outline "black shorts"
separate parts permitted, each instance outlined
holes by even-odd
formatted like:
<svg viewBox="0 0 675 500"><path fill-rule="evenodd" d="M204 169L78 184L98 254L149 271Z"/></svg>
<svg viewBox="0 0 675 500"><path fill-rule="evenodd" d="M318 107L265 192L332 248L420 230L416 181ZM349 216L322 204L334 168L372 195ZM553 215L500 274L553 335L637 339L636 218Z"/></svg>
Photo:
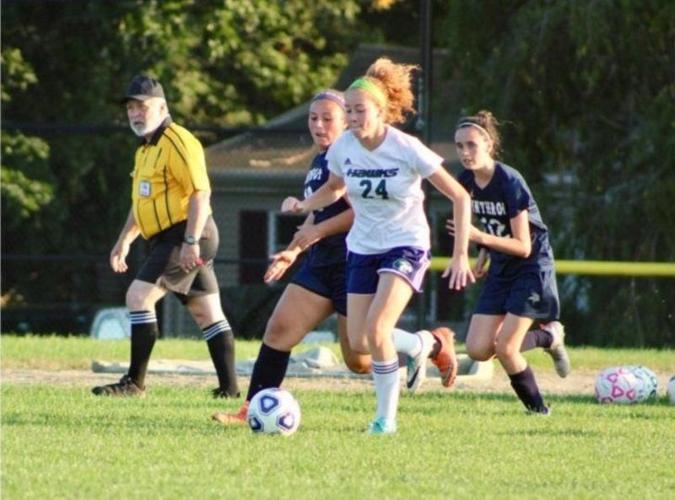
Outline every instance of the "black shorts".
<svg viewBox="0 0 675 500"><path fill-rule="evenodd" d="M216 257L219 241L218 230L213 218L209 215L199 242L200 254L203 264L186 273L180 267L180 252L186 228L187 222L183 221L149 238L150 253L137 274L136 279L153 284L173 292L184 304L191 297L207 295L220 292L212 261Z"/></svg>

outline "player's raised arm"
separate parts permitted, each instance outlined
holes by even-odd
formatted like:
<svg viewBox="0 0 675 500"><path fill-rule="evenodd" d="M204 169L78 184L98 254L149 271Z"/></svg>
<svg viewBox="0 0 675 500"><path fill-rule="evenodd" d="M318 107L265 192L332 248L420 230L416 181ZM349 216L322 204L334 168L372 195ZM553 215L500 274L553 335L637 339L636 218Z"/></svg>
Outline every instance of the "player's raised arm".
<svg viewBox="0 0 675 500"><path fill-rule="evenodd" d="M328 179L325 184L310 196L301 201L294 197L287 197L282 203L281 212L304 213L326 207L343 197L346 191L345 181L331 172Z"/></svg>

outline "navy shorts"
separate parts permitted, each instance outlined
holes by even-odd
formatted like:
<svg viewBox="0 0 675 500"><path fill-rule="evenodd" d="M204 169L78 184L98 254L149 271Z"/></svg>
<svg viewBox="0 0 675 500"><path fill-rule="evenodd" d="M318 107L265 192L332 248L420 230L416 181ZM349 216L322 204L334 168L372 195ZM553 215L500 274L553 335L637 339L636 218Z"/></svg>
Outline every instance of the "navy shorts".
<svg viewBox="0 0 675 500"><path fill-rule="evenodd" d="M316 266L312 266L311 258L306 258L301 265L300 269L296 272L290 282L328 299L332 301L334 310L345 317L347 313L346 282L346 266L344 262L330 265Z"/></svg>
<svg viewBox="0 0 675 500"><path fill-rule="evenodd" d="M516 316L545 321L559 320L560 306L556 280L555 270L550 269L537 272L530 272L510 278L488 275L487 280L482 290L474 314L503 315L510 313Z"/></svg>
<svg viewBox="0 0 675 500"><path fill-rule="evenodd" d="M173 292L181 302L186 303L189 297L207 295L220 292L213 265L213 259L217 253L219 238L217 226L210 216L206 223L201 237L199 241L200 256L205 263L186 273L180 267L180 251L186 228L186 221L177 224L149 238L150 248L150 253L137 274L136 279L156 285Z"/></svg>
<svg viewBox="0 0 675 500"><path fill-rule="evenodd" d="M424 276L430 264L430 251L413 247L398 247L381 254L366 255L348 252L347 263L347 293L360 294L376 294L380 273L392 273L400 276L408 282L415 292L421 293Z"/></svg>

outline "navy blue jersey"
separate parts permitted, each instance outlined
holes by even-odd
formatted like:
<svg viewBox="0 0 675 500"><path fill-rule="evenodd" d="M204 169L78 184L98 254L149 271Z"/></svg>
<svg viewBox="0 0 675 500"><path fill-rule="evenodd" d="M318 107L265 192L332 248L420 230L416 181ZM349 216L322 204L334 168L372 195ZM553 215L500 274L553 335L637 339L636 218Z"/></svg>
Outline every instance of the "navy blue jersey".
<svg viewBox="0 0 675 500"><path fill-rule="evenodd" d="M522 211L527 209L533 250L528 258L523 258L488 249L491 261L489 271L490 275L512 276L520 272L535 271L554 268L553 252L549 240L548 230L542 219L539 209L525 180L517 170L507 165L497 162L493 176L488 185L483 188L476 185L474 172L466 169L459 174L458 180L472 196L472 212L481 224L485 232L500 237L512 237L510 220Z"/></svg>
<svg viewBox="0 0 675 500"><path fill-rule="evenodd" d="M344 232L326 237L310 247L308 256L314 267L346 262L346 248L345 239L348 232ZM304 193L305 199L316 191L328 181L329 173L325 152L318 154L314 159L307 174L304 185ZM342 198L332 204L321 209L313 211L314 224L320 223L341 213L350 208L346 200Z"/></svg>

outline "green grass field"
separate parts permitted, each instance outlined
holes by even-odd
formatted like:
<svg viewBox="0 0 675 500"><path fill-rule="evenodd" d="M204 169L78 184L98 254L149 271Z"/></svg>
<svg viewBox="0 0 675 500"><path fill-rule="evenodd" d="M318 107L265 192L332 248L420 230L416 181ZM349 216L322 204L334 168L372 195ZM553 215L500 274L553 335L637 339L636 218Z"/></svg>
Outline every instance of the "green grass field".
<svg viewBox="0 0 675 500"><path fill-rule="evenodd" d="M299 389L293 392L301 404L303 415L300 431L288 438L253 435L247 428L224 428L208 420L212 410L227 406L234 409L237 403L214 402L204 390L157 383L146 400L95 398L87 386L8 382L2 378L2 498L291 498L295 499L412 498L675 498L675 409L662 398L652 403L630 406L600 406L588 395L548 397L556 410L551 418L525 416L511 394L431 391L414 396L402 395L399 413L399 431L395 436L371 437L362 432L372 415L375 401L371 390ZM81 338L2 337L2 370L15 368L88 369L91 359L127 360L128 342L98 342ZM594 369L614 364L639 362L659 371L674 368L673 351L572 349L575 367ZM205 351L201 341L159 341L153 358L204 359ZM256 354L257 342L239 342L237 355L241 360Z"/></svg>

